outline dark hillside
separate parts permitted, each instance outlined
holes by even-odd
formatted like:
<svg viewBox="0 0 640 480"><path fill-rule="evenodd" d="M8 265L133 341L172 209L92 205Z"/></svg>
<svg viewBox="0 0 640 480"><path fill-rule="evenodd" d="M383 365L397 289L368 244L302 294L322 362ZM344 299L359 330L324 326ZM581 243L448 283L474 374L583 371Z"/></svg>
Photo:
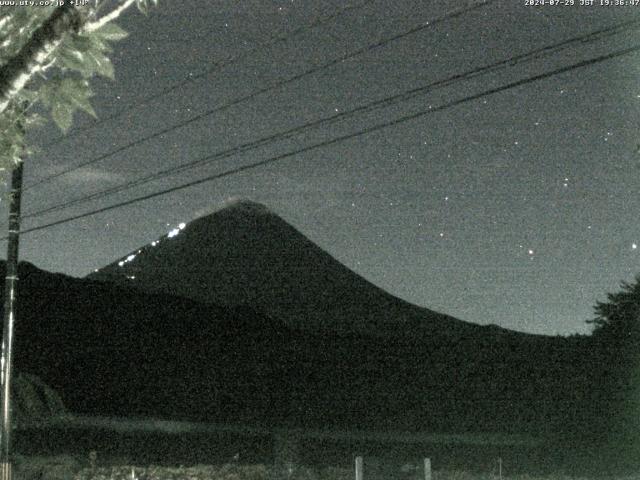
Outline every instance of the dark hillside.
<svg viewBox="0 0 640 480"><path fill-rule="evenodd" d="M413 331L418 328L426 333L446 332L451 336L479 335L483 327L407 303L380 289L344 266L263 205L243 200L207 216L202 217L139 249L92 274L89 278L139 287L152 292L164 292L193 299L199 302L229 305L248 305L299 328L382 334L392 334L401 329Z"/></svg>
<svg viewBox="0 0 640 480"><path fill-rule="evenodd" d="M16 328L16 368L39 376L59 392L71 412L102 415L135 416L240 423L293 425L319 428L328 426L447 432L497 431L508 432L546 432L565 420L580 389L567 388L572 382L579 387L579 362L574 362L581 343L574 339L495 334L465 337L404 332L389 338L361 333L317 332L297 329L248 308L226 308L178 297L145 293L132 289L40 271L29 264L21 265L19 319Z"/></svg>

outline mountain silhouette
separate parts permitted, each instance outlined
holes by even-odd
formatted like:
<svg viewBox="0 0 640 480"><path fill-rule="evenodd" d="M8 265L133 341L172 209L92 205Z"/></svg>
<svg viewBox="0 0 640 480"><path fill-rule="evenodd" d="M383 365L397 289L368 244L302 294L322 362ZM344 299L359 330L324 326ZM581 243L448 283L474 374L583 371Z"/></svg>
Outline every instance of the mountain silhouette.
<svg viewBox="0 0 640 480"><path fill-rule="evenodd" d="M248 201L239 201L223 209L180 226L165 236L133 252L92 274L87 278L140 288L146 291L186 297L199 302L228 305L247 305L298 328L382 334L395 334L399 330L419 330L424 333L466 336L479 334L481 330L509 333L497 327L483 327L417 306L397 298L377 287L340 263L263 205Z"/></svg>
<svg viewBox="0 0 640 480"><path fill-rule="evenodd" d="M576 400L585 395L587 367L583 365L586 344L577 338L546 337L486 328L475 329L475 335L461 336L459 328L450 334L441 323L438 335L415 329L402 329L391 336L352 331L299 328L246 306L215 305L165 293L151 293L134 287L50 273L25 263L20 264L14 366L20 372L38 376L56 391L71 413L131 417L141 417L257 425L281 425L308 428L372 429L386 431L549 433L565 427L576 410Z"/></svg>
<svg viewBox="0 0 640 480"><path fill-rule="evenodd" d="M465 322L394 297L345 267L265 206L249 201L240 201L209 215L179 226L166 235L89 275L88 279L148 294L185 298L203 305L224 305L235 308L244 307L257 314L255 320L279 321L287 333L274 344L263 346L272 358L287 358L288 378L278 380L291 402L286 418L307 423L330 412L332 420L339 423L359 422L376 427L388 421L409 428L425 427L446 430L547 430L569 421L586 382L584 339L534 335ZM263 327L257 323L252 328L259 332Z"/></svg>
<svg viewBox="0 0 640 480"><path fill-rule="evenodd" d="M15 367L20 371L37 376L57 391L70 412L77 413L323 428L327 427L444 432L545 432L561 430L571 423L581 398L588 396L588 345L583 339L533 335L468 323L397 299L346 268L265 207L251 202L241 202L180 227L84 279L43 271L28 263L21 263L16 330Z"/></svg>

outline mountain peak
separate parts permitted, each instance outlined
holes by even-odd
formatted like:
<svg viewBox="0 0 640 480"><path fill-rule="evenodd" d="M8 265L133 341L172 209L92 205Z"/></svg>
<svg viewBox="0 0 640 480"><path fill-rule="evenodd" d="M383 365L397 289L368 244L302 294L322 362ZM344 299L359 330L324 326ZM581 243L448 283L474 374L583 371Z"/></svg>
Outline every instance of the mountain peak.
<svg viewBox="0 0 640 480"><path fill-rule="evenodd" d="M244 212L254 214L268 214L273 215L273 212L265 205L248 199L235 197L228 200L225 204L224 208L218 211L218 213L227 212Z"/></svg>
<svg viewBox="0 0 640 480"><path fill-rule="evenodd" d="M446 332L465 335L476 331L479 327L430 310L409 304L382 290L343 265L264 205L245 199L233 199L222 209L185 224L181 224L162 239L153 242L93 274L91 278L133 286L155 293L165 293L190 298L199 302L236 306L247 305L296 327L353 332L395 332L399 329L407 331L418 326L431 332Z"/></svg>

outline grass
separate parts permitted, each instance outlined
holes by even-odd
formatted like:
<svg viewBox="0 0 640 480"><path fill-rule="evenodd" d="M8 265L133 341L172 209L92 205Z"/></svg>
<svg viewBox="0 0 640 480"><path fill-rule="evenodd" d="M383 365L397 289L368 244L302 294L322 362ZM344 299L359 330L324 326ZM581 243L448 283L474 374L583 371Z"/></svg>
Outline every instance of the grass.
<svg viewBox="0 0 640 480"><path fill-rule="evenodd" d="M328 467L316 468L299 467L291 471L283 468L265 464L247 465L235 464L184 466L171 467L167 466L154 466L116 465L108 467L89 465L89 458L81 460L70 455L51 457L21 457L16 459L15 480L354 480L354 473L352 469ZM466 471L444 471L432 471L432 480L499 480L497 473L473 473ZM543 476L519 475L512 476L506 475L502 476L502 480L580 480L588 477L574 477L562 474L555 474ZM425 480L421 471L384 477L371 474L368 478L365 471L364 480ZM640 474L615 477L605 477L609 480L640 480Z"/></svg>

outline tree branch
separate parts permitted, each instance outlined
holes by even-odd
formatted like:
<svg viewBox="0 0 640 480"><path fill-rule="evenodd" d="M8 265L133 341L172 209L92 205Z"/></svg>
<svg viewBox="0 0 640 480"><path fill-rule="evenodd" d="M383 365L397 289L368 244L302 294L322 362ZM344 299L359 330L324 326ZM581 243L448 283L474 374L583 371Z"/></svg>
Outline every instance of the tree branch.
<svg viewBox="0 0 640 480"><path fill-rule="evenodd" d="M2 28L9 22L10 18L10 17L8 14L1 17L0 18L0 28Z"/></svg>
<svg viewBox="0 0 640 480"><path fill-rule="evenodd" d="M93 22L88 23L82 28L83 32L89 33L94 31L100 28L106 24L114 20L120 16L125 10L135 3L136 0L126 0L109 13L103 16L99 19Z"/></svg>
<svg viewBox="0 0 640 480"><path fill-rule="evenodd" d="M16 55L7 62L0 70L0 113L4 112L12 99L24 88L27 83L40 68L47 58L60 44L67 33L78 32L82 23L81 13L74 7L72 2L66 2L63 6L57 7L51 16L34 32L32 36Z"/></svg>

